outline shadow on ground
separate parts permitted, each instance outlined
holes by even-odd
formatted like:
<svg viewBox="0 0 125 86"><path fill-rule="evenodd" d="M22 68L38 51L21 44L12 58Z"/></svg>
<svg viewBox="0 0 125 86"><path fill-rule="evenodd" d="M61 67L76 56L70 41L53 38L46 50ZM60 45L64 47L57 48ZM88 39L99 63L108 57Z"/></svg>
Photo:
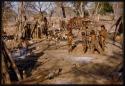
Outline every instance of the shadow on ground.
<svg viewBox="0 0 125 86"><path fill-rule="evenodd" d="M89 64L83 67L79 67L79 68L76 67L72 68L72 72L73 70L74 77L78 77L82 76L86 77L86 80L83 82L87 82L88 80L89 83L93 83L94 84L98 83L97 80L101 80L100 81L105 79L106 81L107 79L107 84L108 83L113 80L112 77L112 73L114 72L114 68L112 68L112 67L105 64L95 63L93 64ZM121 80L117 81L113 83L121 82ZM106 83L106 82L102 82L105 83ZM117 76L116 78L118 78Z"/></svg>
<svg viewBox="0 0 125 86"><path fill-rule="evenodd" d="M43 51L40 52L39 53L36 53L35 54L33 53L27 56L26 56L26 58L23 59L17 59L15 61L16 64L19 70L22 78L24 78L23 75L25 75L27 77L31 76L32 71L34 69L35 66L35 68L39 66L37 63L37 61L39 57L45 54L43 53ZM10 72L11 74L10 74L11 76L10 77L12 81L16 81L18 80L17 77L14 75L14 72L13 71ZM29 50L31 51L36 48L35 47L30 48ZM14 76L15 76L15 77Z"/></svg>

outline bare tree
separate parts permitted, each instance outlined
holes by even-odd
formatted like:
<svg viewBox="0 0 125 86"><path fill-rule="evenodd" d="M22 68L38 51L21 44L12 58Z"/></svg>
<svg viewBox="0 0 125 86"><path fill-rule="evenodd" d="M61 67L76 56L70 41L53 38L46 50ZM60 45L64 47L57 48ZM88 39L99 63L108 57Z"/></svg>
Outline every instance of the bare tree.
<svg viewBox="0 0 125 86"><path fill-rule="evenodd" d="M19 31L22 31L24 19L25 13L24 5L25 3L23 1L19 3L18 12L18 21L20 22L19 27Z"/></svg>
<svg viewBox="0 0 125 86"><path fill-rule="evenodd" d="M55 2L56 6L62 9L62 13L64 18L66 18L65 9L65 4L66 6L65 2Z"/></svg>
<svg viewBox="0 0 125 86"><path fill-rule="evenodd" d="M79 1L77 2L73 2L73 4L75 8L75 12L76 12L78 16L84 17L85 7L85 6L87 3L88 2Z"/></svg>
<svg viewBox="0 0 125 86"><path fill-rule="evenodd" d="M53 3L51 2L26 2L25 7L27 9L29 9L36 12L41 13L41 12L49 10L52 6Z"/></svg>
<svg viewBox="0 0 125 86"><path fill-rule="evenodd" d="M10 18L11 19L12 17L16 17L16 13L14 12L12 2L6 1L8 2L3 2L2 5L2 17L3 25L8 24Z"/></svg>

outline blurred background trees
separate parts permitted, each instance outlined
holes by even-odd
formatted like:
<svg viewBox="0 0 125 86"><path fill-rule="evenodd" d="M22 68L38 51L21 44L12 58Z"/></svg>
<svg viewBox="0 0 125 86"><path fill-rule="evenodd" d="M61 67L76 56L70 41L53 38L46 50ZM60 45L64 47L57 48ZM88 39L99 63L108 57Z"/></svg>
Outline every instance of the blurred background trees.
<svg viewBox="0 0 125 86"><path fill-rule="evenodd" d="M107 13L110 14L110 13L114 15L115 17L115 19L117 19L116 17L120 16L121 14L122 16L123 3L121 2L92 2L82 1L74 2L76 1L66 2L11 2L7 1L3 3L2 13L3 15L2 20L4 24L8 24L6 23L10 21L20 20L21 15L29 17L33 15L36 16L39 14L42 15L43 13L47 16L50 17L54 16L66 18L70 16L72 17L73 16L81 16L79 17L91 16L89 17L94 16L92 17L99 15L97 14L103 15L107 15ZM56 10L61 10L59 11Z"/></svg>

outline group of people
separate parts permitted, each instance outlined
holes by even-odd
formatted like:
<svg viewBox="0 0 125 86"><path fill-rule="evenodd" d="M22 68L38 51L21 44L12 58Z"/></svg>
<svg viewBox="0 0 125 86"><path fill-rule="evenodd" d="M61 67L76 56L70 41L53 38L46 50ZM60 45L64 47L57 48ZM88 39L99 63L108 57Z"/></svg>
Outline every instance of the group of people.
<svg viewBox="0 0 125 86"><path fill-rule="evenodd" d="M89 48L93 54L96 49L98 51L96 52L102 53L105 49L105 44L107 37L108 34L106 29L104 25L102 25L101 28L101 30L97 32L94 30L89 30L88 27L85 27L85 30L81 32L82 40L81 39L82 43L81 41L83 48L83 52L85 53ZM72 32L69 32L68 35L68 40L67 38L68 41L69 51L70 53L73 49L72 50L73 44L73 36Z"/></svg>
<svg viewBox="0 0 125 86"><path fill-rule="evenodd" d="M93 30L89 31L89 29L86 25L85 29L86 30L81 32L82 39L81 41L82 41L83 50L84 54L89 48L93 53L96 49L100 54L103 50L104 51L106 36L107 38L107 29L106 31L104 24L103 26L102 24L101 29L98 33L100 34L98 36L96 32L94 31L96 30ZM40 27L42 26L36 23L36 27L35 29L35 26L33 30L32 31L32 32L29 30L30 29L30 25L26 25L28 26L25 28L28 28L24 30L26 30L25 32L25 36L21 38L21 41L19 45L23 47L22 48L20 47L22 51L20 52L23 54L25 54L28 48L26 47L27 45L26 39L33 37L30 35L34 35L32 33L34 31L35 31L34 34L35 33L40 32L38 35L37 33L38 37L42 38L41 37L40 35L42 34L46 36L48 38L49 35L51 35L48 30L47 23L48 22L46 17L44 17L43 20L40 20L44 22L44 23L43 27L45 28ZM67 35L68 44L69 48L69 52L73 51L72 50L73 42L73 35L71 29L69 28L70 29L66 29L69 31ZM58 31L54 31L56 32L55 35L57 39L58 36ZM37 31L34 30L37 28L39 30Z"/></svg>

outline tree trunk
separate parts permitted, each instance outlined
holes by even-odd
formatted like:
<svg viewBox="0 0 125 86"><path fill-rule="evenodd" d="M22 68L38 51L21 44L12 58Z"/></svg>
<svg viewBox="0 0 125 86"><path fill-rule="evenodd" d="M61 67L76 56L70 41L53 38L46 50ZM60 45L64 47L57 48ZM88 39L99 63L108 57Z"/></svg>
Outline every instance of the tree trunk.
<svg viewBox="0 0 125 86"><path fill-rule="evenodd" d="M20 23L19 27L19 31L21 31L22 25L22 17L23 5L23 1L21 2L20 3L18 10L19 16L18 14L18 19Z"/></svg>
<svg viewBox="0 0 125 86"><path fill-rule="evenodd" d="M94 14L97 15L100 3L98 2L96 7L95 10Z"/></svg>
<svg viewBox="0 0 125 86"><path fill-rule="evenodd" d="M79 16L84 17L84 11L83 6L83 2L81 2L80 7L81 15Z"/></svg>
<svg viewBox="0 0 125 86"><path fill-rule="evenodd" d="M63 5L61 5L63 16L65 18L66 18L65 9Z"/></svg>
<svg viewBox="0 0 125 86"><path fill-rule="evenodd" d="M24 4L23 0L22 2L20 2L18 9L18 15L19 27L18 26L19 30L18 28L18 34L16 35L22 34L19 36L18 37L18 41L20 37L21 36L22 36L24 31L24 27L26 24L26 18L27 20L25 13Z"/></svg>

